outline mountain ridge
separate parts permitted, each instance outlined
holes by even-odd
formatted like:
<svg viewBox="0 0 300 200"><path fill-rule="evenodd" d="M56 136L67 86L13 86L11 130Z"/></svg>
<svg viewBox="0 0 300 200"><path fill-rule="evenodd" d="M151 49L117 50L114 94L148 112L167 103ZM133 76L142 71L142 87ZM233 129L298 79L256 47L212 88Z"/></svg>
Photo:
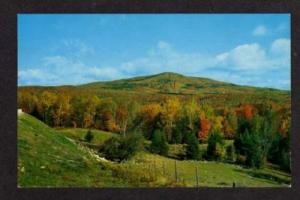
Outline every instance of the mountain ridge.
<svg viewBox="0 0 300 200"><path fill-rule="evenodd" d="M282 89L267 87L263 87L247 85L242 85L224 81L217 80L209 78L197 76L188 76L181 74L173 72L164 72L156 74L139 76L132 77L113 80L103 81L95 81L81 84L77 84L71 85L73 84L61 85L49 85L44 86L40 85L34 85L18 86L18 88L26 88L30 87L39 88L50 88L65 87L69 88L78 87L82 88L87 87L102 87L105 85L126 85L126 83L136 83L136 86L139 84L143 85L143 81L146 82L160 83L165 82L165 83L174 81L178 83L183 82L190 84L198 82L197 86L201 88L201 82L205 87L205 85L209 87L213 84L213 88L220 86L250 88L266 90L270 90L286 92L290 93L290 90L286 90Z"/></svg>

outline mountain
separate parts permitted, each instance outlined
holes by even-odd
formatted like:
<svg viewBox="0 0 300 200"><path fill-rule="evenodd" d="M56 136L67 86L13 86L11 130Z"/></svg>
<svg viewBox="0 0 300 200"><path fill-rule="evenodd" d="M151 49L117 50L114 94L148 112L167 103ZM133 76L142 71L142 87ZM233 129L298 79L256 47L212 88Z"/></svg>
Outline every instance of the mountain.
<svg viewBox="0 0 300 200"><path fill-rule="evenodd" d="M73 86L54 86L50 87L34 86L19 87L19 91L28 90L53 90L57 92L68 91L73 93L88 94L95 94L103 97L107 96L117 98L121 96L134 96L135 98L139 98L143 101L151 96L151 100L156 101L162 97L173 95L184 98L188 96L193 96L197 98L207 99L212 97L222 101L221 103L225 103L234 99L238 99L242 100L245 99L265 100L269 99L273 101L286 102L290 102L290 91L281 90L270 88L266 88L247 86L243 86L225 82L218 81L206 78L185 76L180 74L168 72L158 74L111 81L104 81L96 82Z"/></svg>

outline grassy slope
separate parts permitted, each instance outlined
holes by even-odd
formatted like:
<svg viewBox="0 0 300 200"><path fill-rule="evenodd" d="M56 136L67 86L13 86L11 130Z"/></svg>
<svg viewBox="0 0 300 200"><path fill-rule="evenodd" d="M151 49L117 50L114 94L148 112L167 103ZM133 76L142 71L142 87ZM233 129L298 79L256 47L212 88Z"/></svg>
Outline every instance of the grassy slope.
<svg viewBox="0 0 300 200"><path fill-rule="evenodd" d="M87 132L87 129L79 128L73 129L75 128L59 128L58 131L62 133L66 136L73 139L78 140L84 140L84 138ZM93 136L93 140L92 138L91 144L96 145L100 145L106 140L113 136L117 136L118 135L110 132L92 129L91 131Z"/></svg>
<svg viewBox="0 0 300 200"><path fill-rule="evenodd" d="M70 186L77 187L153 187L176 186L195 186L195 167L198 166L199 170L199 174L200 186L211 186L215 187L230 186L234 180L238 186L287 186L290 182L290 175L269 166L265 169L261 170L257 170L245 169L240 166L222 163L199 161L177 161L177 165L180 183L175 183L174 179L174 159L164 157L143 152L141 152L131 160L120 164L115 163L105 162L99 163L86 149L79 146L71 140L64 136L64 134L77 140L82 139L87 130L83 129L67 129L58 131L50 128L30 115L22 114L18 119L18 183L20 187L66 187ZM100 131L92 130L95 136L94 144L100 144L114 134Z"/></svg>
<svg viewBox="0 0 300 200"><path fill-rule="evenodd" d="M200 186L219 187L231 187L233 180L238 187L275 187L288 186L290 183L290 175L277 169L273 166L269 165L264 169L258 170L249 169L236 165L226 163L206 161L176 161L180 181L179 185L183 185L193 187L196 185L195 176L196 165L199 171L199 176ZM123 163L106 165L108 169L114 170L116 176L117 175L121 177L121 178L132 179L132 184L139 187L150 186L156 187L161 186L173 186L175 181L174 159L169 158L144 152L141 152L133 158L133 159ZM65 129L60 131L69 135L73 131L73 137L79 139L88 131L85 129ZM101 143L109 137L109 133L100 131L92 130L96 136L93 143ZM178 153L183 152L182 145L170 145L170 156L175 158ZM138 177L146 179L153 182L147 185L142 181L137 181ZM199 148L203 150L206 148L206 144L201 144ZM225 142L227 145L233 142L229 140Z"/></svg>
<svg viewBox="0 0 300 200"><path fill-rule="evenodd" d="M276 169L272 166L268 165L265 169L257 170L249 169L236 165L225 163L206 161L176 161L177 168L179 180L184 183L184 185L192 187L196 187L196 180L195 176L196 166L198 167L199 177L199 182L200 186L217 187L231 187L234 180L237 187L287 187L290 183L290 175L286 173ZM135 157L135 165L148 166L149 170L154 170L158 173L162 173L171 178L175 179L175 160L157 155L150 154L146 153L141 153Z"/></svg>
<svg viewBox="0 0 300 200"><path fill-rule="evenodd" d="M72 141L61 134L50 128L38 120L31 116L26 114L23 114L18 117L18 185L21 187L49 187L66 187L70 186L79 187L100 187L123 186L131 185L122 180L112 176L112 171L100 169L98 163L95 158L84 149L79 146Z"/></svg>

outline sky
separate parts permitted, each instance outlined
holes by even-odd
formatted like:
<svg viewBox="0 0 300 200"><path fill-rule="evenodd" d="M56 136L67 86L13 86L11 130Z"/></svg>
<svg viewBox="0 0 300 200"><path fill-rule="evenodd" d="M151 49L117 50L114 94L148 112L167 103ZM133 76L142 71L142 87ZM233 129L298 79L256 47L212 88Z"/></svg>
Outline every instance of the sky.
<svg viewBox="0 0 300 200"><path fill-rule="evenodd" d="M290 40L290 14L285 14L18 14L18 85L74 85L97 81L106 81L145 75L150 75L165 72L174 72L189 76L205 77L237 84L290 90L291 85L290 76L291 71Z"/></svg>

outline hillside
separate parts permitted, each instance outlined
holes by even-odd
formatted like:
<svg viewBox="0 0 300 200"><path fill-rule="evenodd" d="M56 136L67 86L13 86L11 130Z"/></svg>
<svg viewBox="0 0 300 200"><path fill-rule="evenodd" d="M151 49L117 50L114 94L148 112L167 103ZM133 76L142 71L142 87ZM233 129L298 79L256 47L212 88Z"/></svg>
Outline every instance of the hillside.
<svg viewBox="0 0 300 200"><path fill-rule="evenodd" d="M112 81L100 82L96 82L80 85L76 88L91 90L119 91L134 92L152 94L179 95L199 95L203 96L218 95L228 95L233 94L237 95L244 94L257 94L255 95L265 94L266 96L273 95L287 96L291 93L287 91L270 88L265 88L246 86L242 86L230 83L224 82L219 81L206 78L185 76L177 73L166 72L154 75L137 77Z"/></svg>
<svg viewBox="0 0 300 200"><path fill-rule="evenodd" d="M230 83L218 81L206 78L185 76L177 73L166 72L160 74L123 79L111 81L104 81L72 86L22 86L17 89L21 92L29 91L34 93L46 90L61 93L61 92L74 94L91 95L95 95L103 97L109 97L119 99L124 98L123 99L133 98L141 102L151 101L152 102L158 102L162 99L172 96L176 96L184 99L192 97L201 100L210 100L209 103L213 105L223 105L225 104L235 106L241 103L248 103L259 102L267 100L278 103L290 104L290 91L281 90L270 88L265 88L246 86L242 86Z"/></svg>
<svg viewBox="0 0 300 200"><path fill-rule="evenodd" d="M271 166L261 170L254 170L240 167L236 165L206 161L183 161L177 160L178 171L179 175L179 182L175 184L174 175L174 160L170 154L169 158L145 152L140 152L131 160L119 164L111 162L98 161L97 157L86 147L79 145L79 143L87 129L60 129L56 130L49 127L35 118L27 114L23 113L18 118L18 186L21 187L167 187L182 186L195 187L195 167L199 166L200 186L224 187L230 187L234 180L239 188L244 186L253 187L273 187L288 186L290 182L290 175ZM110 133L94 130L95 138L91 144L98 144L114 135ZM177 147L175 146L171 145L170 148ZM67 138L69 137L74 138L74 140Z"/></svg>
<svg viewBox="0 0 300 200"><path fill-rule="evenodd" d="M18 117L18 181L19 187L66 187L70 186L75 187L97 187L128 186L128 183L121 179L116 178L112 176L112 171L108 170L100 169L98 162L96 157L84 148L77 145L74 141L69 139L62 134L54 130L32 116L25 114L23 114Z"/></svg>
<svg viewBox="0 0 300 200"><path fill-rule="evenodd" d="M200 93L205 94L212 94L232 92L241 92L241 90L250 92L260 90L272 91L276 91L276 89L265 88L261 88L246 86L240 86L235 84L224 82L219 81L206 78L185 76L177 73L166 72L158 74L147 76L143 76L131 78L112 81L102 82L97 82L81 85L78 87L89 88L98 88L119 90L120 89L124 90L137 91L142 90L150 92L170 93L189 94L196 94Z"/></svg>

